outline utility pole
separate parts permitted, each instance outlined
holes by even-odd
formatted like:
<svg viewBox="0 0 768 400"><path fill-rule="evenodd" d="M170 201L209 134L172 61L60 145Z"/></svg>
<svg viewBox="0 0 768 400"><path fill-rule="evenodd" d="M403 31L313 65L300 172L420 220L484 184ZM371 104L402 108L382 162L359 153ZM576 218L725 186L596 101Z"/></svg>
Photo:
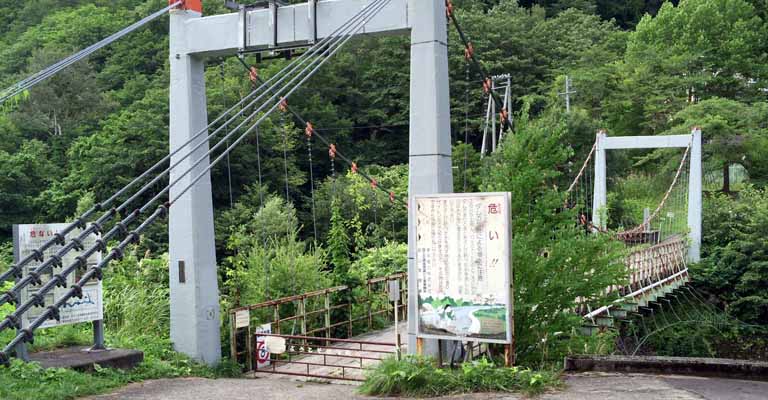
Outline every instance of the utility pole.
<svg viewBox="0 0 768 400"><path fill-rule="evenodd" d="M570 77L566 74L565 81L565 92L561 93L558 93L559 96L563 96L565 97L566 107L566 113L570 113L571 109L570 104L571 97L570 96L577 93L576 91L572 91L571 88L571 81Z"/></svg>

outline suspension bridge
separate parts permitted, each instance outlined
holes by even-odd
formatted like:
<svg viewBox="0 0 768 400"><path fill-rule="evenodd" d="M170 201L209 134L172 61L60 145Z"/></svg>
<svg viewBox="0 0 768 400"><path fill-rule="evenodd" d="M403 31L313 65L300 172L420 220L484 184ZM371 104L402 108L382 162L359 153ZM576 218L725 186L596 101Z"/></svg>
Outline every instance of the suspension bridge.
<svg viewBox="0 0 768 400"><path fill-rule="evenodd" d="M129 246L136 243L150 226L167 217L169 234L171 338L176 350L211 365L221 359L219 296L218 292L210 170L229 157L230 153L249 136L259 141L259 126L276 112L284 123L286 116L303 128L312 173L312 144L322 143L332 163L339 162L368 181L373 190L383 192L394 206L407 207L414 195L453 192L446 17L464 45L466 61L482 79L483 92L488 96L488 112L499 113L499 127L493 126L491 142L509 132L513 122L508 108L511 102L508 90L501 97L494 79L479 61L475 49L462 29L450 1L436 0L327 0L288 5L273 0L258 6L236 5L236 13L203 17L200 0L180 0L107 38L5 90L0 96L1 103L45 80L78 61L168 13L170 20L170 153L104 201L98 203L0 276L0 282L16 279L15 286L0 296L0 304L13 303L17 309L0 320L0 332L14 328L19 333L0 351L0 362L7 363L17 347L33 341L35 333L48 319L60 319L60 309L72 298L82 297L85 283L102 278L111 262L121 259ZM698 262L701 237L701 132L695 128L690 135L667 137L609 137L602 132L568 190L569 195L564 207L578 210L580 224L595 234L611 235L628 246L626 285L605 288L606 293L616 293L617 302L592 309L586 305L575 311L584 315L587 333L611 327L615 318L622 319L687 283L687 262ZM411 43L409 171L408 196L400 196L377 181L291 106L291 97L356 36L410 33ZM657 207L637 225L618 231L607 229L606 150L623 148L672 148L685 149L675 177ZM305 49L277 73L264 81L256 68L245 64L254 90L209 123L204 75L206 58L260 52L290 52ZM409 246L408 277L416 277L413 206L408 217ZM418 315L416 279L407 279L405 315ZM86 268L75 284L51 304L45 300L55 287L66 287L69 275ZM416 352L416 318L408 318L407 349ZM28 326L22 326L22 317L39 307L44 308ZM19 291L30 286L39 287L29 300L21 301ZM105 254L99 263L88 268L87 259L100 251ZM423 351L436 353L437 341L426 341ZM73 262L65 266L64 257L71 252L80 252ZM93 246L83 244L91 235L100 235ZM290 303L306 301L307 295L284 300ZM329 304L317 312L330 315L333 306ZM331 333L331 321L320 332ZM261 177L260 149L257 170ZM287 140L288 130L283 128L283 141ZM299 336L297 340L308 341L310 336ZM292 197L286 185L286 201Z"/></svg>

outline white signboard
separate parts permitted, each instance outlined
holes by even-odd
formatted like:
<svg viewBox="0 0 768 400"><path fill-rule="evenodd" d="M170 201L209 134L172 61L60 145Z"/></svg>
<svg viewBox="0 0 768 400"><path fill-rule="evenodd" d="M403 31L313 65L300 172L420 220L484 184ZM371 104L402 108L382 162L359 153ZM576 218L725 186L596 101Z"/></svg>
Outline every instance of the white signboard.
<svg viewBox="0 0 768 400"><path fill-rule="evenodd" d="M40 328L44 328L82 322L88 322L103 319L102 282L94 279L83 287L83 295L82 300L76 297L72 298L60 308L60 321L49 319ZM14 254L17 262L25 257L66 227L68 224L29 224L14 226ZM24 314L22 324L25 328L59 298L75 283L81 278L86 269L82 268L67 276L67 288L56 287L45 296L45 305L41 307L34 307ZM63 269L72 264L82 252L76 250L72 250L62 258L62 267L56 267L40 277L43 285ZM40 289L40 285L29 285L20 292L20 301L25 302ZM101 255L98 251L88 259L88 267L94 266L101 261ZM45 260L60 250L62 246L53 244L44 254ZM93 233L82 244L87 248L92 247L99 236ZM38 267L41 263L33 261L25 267L24 275ZM81 233L81 229L75 229L66 236L67 241L76 237Z"/></svg>
<svg viewBox="0 0 768 400"><path fill-rule="evenodd" d="M419 320L418 331L419 337L455 340L467 340L497 343L512 343L512 300L510 246L511 242L510 223L510 193L474 193L470 194L451 194L415 196L417 247L417 273Z"/></svg>
<svg viewBox="0 0 768 400"><path fill-rule="evenodd" d="M275 353L278 354L284 351L278 348L279 346L272 343L272 339L283 339L265 336L256 336L256 343L255 356L257 364L257 369L262 369L270 366L271 351L270 347L275 347ZM271 324L267 323L256 328L255 333L258 334L271 334Z"/></svg>
<svg viewBox="0 0 768 400"><path fill-rule="evenodd" d="M235 316L235 328L244 328L250 326L250 310L246 309L247 310L240 310L236 311Z"/></svg>

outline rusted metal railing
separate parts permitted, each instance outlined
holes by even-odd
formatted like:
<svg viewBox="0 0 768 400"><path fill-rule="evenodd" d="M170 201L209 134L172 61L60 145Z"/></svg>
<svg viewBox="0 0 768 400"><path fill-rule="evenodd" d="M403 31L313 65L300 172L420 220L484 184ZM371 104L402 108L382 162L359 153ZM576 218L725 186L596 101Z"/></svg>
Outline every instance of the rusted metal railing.
<svg viewBox="0 0 768 400"><path fill-rule="evenodd" d="M261 325L269 325L269 329L263 329L270 334L281 335L286 334L323 339L328 343L343 338L352 338L354 334L370 331L376 328L376 318L384 318L390 321L394 316L394 306L388 300L388 281L400 280L400 300L398 304L398 313L404 321L407 317L407 272L391 275L367 280L360 290L353 290L345 285L309 292L236 308L230 310L230 350L232 359L243 363L248 370L253 370L255 366L253 358L254 350L252 340L242 338L251 338L261 330ZM355 332L355 326L362 327L363 332ZM290 324L290 330L286 330L286 324ZM261 336L266 332L260 331Z"/></svg>

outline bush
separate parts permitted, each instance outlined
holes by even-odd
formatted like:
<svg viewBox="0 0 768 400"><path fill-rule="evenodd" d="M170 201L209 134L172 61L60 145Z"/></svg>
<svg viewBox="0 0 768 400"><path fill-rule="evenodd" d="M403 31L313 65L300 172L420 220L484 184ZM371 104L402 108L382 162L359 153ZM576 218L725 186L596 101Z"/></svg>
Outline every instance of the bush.
<svg viewBox="0 0 768 400"><path fill-rule="evenodd" d="M438 368L433 359L416 356L405 356L400 362L395 358L385 359L374 369L368 371L366 380L360 388L361 392L368 395L389 396L438 396L461 393L486 392L510 392L539 393L548 387L556 386L559 382L557 375L551 372L536 372L518 367L508 368L500 368L485 359L463 364L460 369L455 370Z"/></svg>
<svg viewBox="0 0 768 400"><path fill-rule="evenodd" d="M564 355L589 351L610 351L612 337L608 335L585 337L577 333L584 320L573 312L577 307L576 298L582 297L595 308L609 303L615 297L604 294L604 288L621 283L627 278L623 258L623 245L606 235L595 235L578 226L575 212L561 209L565 199L564 194L558 191L558 182L567 181L562 175L571 153L562 139L566 132L565 122L557 115L547 115L535 121L529 121L525 111L517 118L515 133L506 136L500 148L487 161L485 174L487 178L481 189L490 192L512 192L511 210L513 231L512 258L514 277L514 314L518 361L524 365L559 363Z"/></svg>
<svg viewBox="0 0 768 400"><path fill-rule="evenodd" d="M155 335L159 337L166 337L170 329L170 311L169 304L170 298L168 270L168 255L164 254L154 259L147 254L142 257L138 256L134 250L126 253L124 260L111 263L103 283L104 291L104 311L107 330L115 335Z"/></svg>
<svg viewBox="0 0 768 400"><path fill-rule="evenodd" d="M407 244L391 242L387 242L384 246L365 250L361 255L360 258L353 263L349 271L350 275L362 282L369 279L381 277L407 271Z"/></svg>
<svg viewBox="0 0 768 400"><path fill-rule="evenodd" d="M765 283L768 279L768 221L768 190L745 189L734 199L724 195L715 195L706 199L704 210L702 252L702 262L692 268L695 285L712 296L732 315L747 323L768 325L768 287Z"/></svg>

